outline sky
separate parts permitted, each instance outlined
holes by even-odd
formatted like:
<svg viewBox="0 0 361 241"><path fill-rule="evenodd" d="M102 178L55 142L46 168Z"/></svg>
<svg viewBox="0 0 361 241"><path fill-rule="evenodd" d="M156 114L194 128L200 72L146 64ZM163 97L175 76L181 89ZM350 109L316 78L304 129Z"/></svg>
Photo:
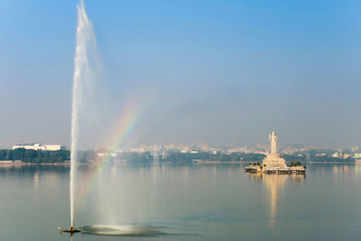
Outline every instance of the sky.
<svg viewBox="0 0 361 241"><path fill-rule="evenodd" d="M94 127L89 126L89 132L97 130L84 141L85 146L100 145L115 137L121 145L182 143L189 144L207 143L212 145L227 144L243 145L267 142L267 133L274 128L279 132L281 144L297 144L331 146L344 146L361 145L361 14L361 1L312 0L298 1L238 1L185 0L179 1L123 1L111 0L105 1L85 0L88 15L93 24L102 71L94 99ZM74 68L75 35L77 21L76 0L32 0L1 0L0 5L0 110L0 147L18 143L57 143L69 146L71 122L72 81ZM128 127L120 128L116 125L125 115L126 109L136 116Z"/></svg>

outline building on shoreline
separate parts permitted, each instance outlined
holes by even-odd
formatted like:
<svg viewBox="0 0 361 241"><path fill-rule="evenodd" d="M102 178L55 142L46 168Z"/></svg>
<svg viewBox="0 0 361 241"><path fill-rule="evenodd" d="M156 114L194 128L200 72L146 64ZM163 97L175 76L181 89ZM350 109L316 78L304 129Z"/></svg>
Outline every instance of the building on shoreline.
<svg viewBox="0 0 361 241"><path fill-rule="evenodd" d="M275 131L274 130L270 133L269 137L270 143L270 151L260 165L255 164L253 163L249 164L246 168L246 172L250 172L259 173L259 172L269 174L290 174L294 173L299 174L304 174L305 172L305 167L301 166L290 166L292 167L287 166L286 160L281 157L278 151L278 136L277 136Z"/></svg>
<svg viewBox="0 0 361 241"><path fill-rule="evenodd" d="M33 144L20 144L12 146L12 150L21 149L32 150L36 150L36 151L40 150L45 151L55 151L64 150L65 148L63 146L59 145L51 145Z"/></svg>

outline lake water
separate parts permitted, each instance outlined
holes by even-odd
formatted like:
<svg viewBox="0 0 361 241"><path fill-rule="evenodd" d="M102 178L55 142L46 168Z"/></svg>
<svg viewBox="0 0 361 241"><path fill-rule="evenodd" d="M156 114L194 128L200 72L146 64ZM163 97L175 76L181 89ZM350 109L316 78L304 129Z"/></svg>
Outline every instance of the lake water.
<svg viewBox="0 0 361 241"><path fill-rule="evenodd" d="M83 167L79 172L79 178L77 186L76 214L75 221L79 226L99 224L104 225L120 225L120 229L129 230L146 230L151 232L139 232L140 236L103 236L81 233L73 236L71 240L133 240L278 240L360 240L361 234L361 166L309 166L307 176L274 176L268 175L260 176L248 174L238 165L189 165L177 166L170 164L152 166L119 164L91 168ZM29 241L70 240L69 235L59 234L56 228L69 226L69 167L24 167L22 168L0 168L0 240Z"/></svg>

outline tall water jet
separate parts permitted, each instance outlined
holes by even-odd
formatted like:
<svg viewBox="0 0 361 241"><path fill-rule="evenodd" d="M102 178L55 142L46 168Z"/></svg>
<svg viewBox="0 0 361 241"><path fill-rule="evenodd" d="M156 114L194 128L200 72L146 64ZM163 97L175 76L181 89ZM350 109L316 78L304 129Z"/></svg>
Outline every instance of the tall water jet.
<svg viewBox="0 0 361 241"><path fill-rule="evenodd" d="M83 0L81 0L79 5L77 6L78 20L76 34L76 45L74 63L73 88L72 97L72 111L71 134L71 159L70 182L70 222L72 229L75 224L74 215L75 217L75 209L76 177L78 165L79 142L80 134L80 122L82 115L85 111L86 107L86 98L90 95L92 85L96 77L96 72L94 68L94 64L96 61L96 57L92 59L96 50L96 40L92 25L88 18Z"/></svg>

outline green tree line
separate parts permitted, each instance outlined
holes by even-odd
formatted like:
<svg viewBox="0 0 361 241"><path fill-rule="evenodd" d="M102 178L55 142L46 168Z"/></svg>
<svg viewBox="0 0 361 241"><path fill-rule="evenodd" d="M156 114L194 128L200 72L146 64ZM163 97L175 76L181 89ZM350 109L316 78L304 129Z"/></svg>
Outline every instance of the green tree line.
<svg viewBox="0 0 361 241"><path fill-rule="evenodd" d="M215 154L207 152L191 153L190 153L169 152L167 156L164 160L169 161L186 161L199 160L220 161L240 161L251 162L260 161L264 159L265 155L261 154L253 153L229 153L231 154L219 152Z"/></svg>
<svg viewBox="0 0 361 241"><path fill-rule="evenodd" d="M52 162L64 162L69 160L70 158L70 151L67 150L51 151L31 150L21 149L17 149L13 150L0 150L0 160L10 160L14 161L19 160L25 162L32 162L36 163L47 162L51 163Z"/></svg>

